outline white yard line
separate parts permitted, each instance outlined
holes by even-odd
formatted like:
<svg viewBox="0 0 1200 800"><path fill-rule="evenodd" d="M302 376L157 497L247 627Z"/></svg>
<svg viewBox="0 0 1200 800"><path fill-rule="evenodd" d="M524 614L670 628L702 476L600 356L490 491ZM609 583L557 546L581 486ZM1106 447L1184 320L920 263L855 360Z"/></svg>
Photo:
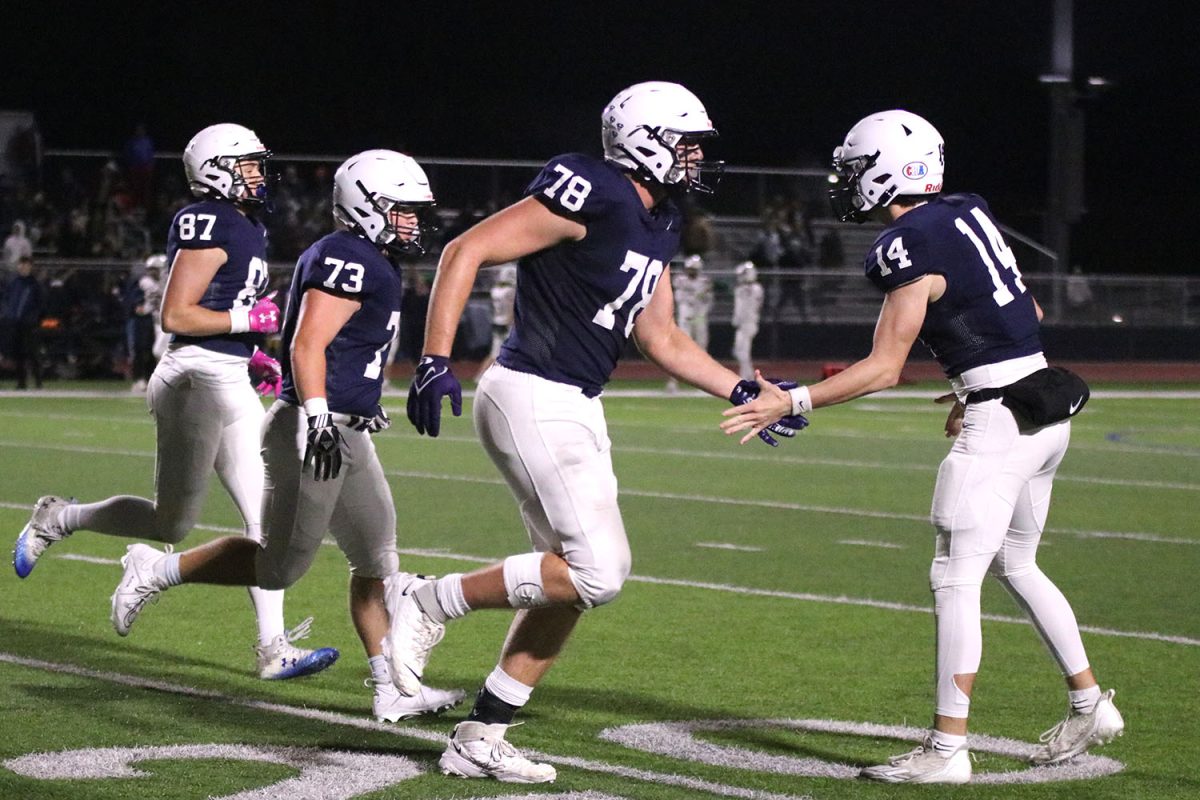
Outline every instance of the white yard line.
<svg viewBox="0 0 1200 800"><path fill-rule="evenodd" d="M932 607L841 595L836 596L802 592L792 592L707 582L632 574L628 581L657 585L682 587L729 593L747 596L758 596L821 603L866 607L894 611L929 614L933 613ZM1127 631L1100 626L1080 625L1080 631L1101 635L1163 642L1200 647L1200 639L1148 631ZM418 549L398 548L398 554L481 564L494 563L500 559L491 557L457 553L442 549ZM54 554L59 558L97 564L114 565L120 563L115 559L107 559L69 554ZM984 613L981 618L991 621L1011 624L1030 625L1028 618ZM201 529L230 533L230 528L217 528L210 526L196 526ZM332 540L326 539L323 543L330 546L336 546Z"/></svg>
<svg viewBox="0 0 1200 800"><path fill-rule="evenodd" d="M441 745L447 741L446 734L409 725L376 722L366 717L359 717L311 708L299 707L226 695L219 692L114 672L95 670L72 664L34 659L0 651L0 662L60 674L73 675L130 687L205 699L211 701L341 726L417 739ZM675 786L725 797L742 798L746 800L800 800L800 797L728 785L681 775L634 768L572 756L558 755L527 749L526 753L529 757L579 769L663 785Z"/></svg>

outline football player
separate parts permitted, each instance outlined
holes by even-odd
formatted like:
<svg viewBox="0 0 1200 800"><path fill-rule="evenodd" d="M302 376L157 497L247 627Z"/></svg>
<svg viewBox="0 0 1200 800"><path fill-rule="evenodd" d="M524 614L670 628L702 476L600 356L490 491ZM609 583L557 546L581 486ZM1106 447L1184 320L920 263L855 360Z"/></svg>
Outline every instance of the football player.
<svg viewBox="0 0 1200 800"><path fill-rule="evenodd" d="M764 289L757 279L756 265L751 261L741 262L735 269L736 285L734 293L734 307L732 320L735 328L733 354L738 363L739 375L744 379L754 379L754 372L752 364L752 343L759 329L761 310L764 298Z"/></svg>
<svg viewBox="0 0 1200 800"><path fill-rule="evenodd" d="M157 450L154 500L124 495L86 504L54 496L42 497L16 543L13 563L19 577L27 577L47 547L80 529L176 544L197 524L214 468L239 510L250 542L260 540L264 472L259 440L264 408L248 380L248 369L263 390L276 384L278 363L256 347L256 342L279 329L279 310L267 290L266 229L257 216L267 200L267 162L271 154L252 129L225 122L204 128L191 139L182 156L191 191L199 200L177 212L170 226L166 259L172 265L162 299L161 325L174 336L147 385L147 404L156 422ZM307 635L310 619L288 632L283 625L283 592L249 589L258 622L257 669L263 679L283 679L312 674L330 666L339 655L333 648L301 649L293 642Z"/></svg>
<svg viewBox="0 0 1200 800"><path fill-rule="evenodd" d="M448 362L455 331L480 265L519 261L515 323L495 363L480 380L474 404L474 424L485 449L504 476L520 508L534 550L477 571L414 584L404 593L389 585L388 602L392 623L385 645L397 686L405 695L417 692L430 651L443 635L445 622L479 608L518 609L496 666L480 690L468 720L457 725L439 763L444 773L525 783L554 781L554 767L525 759L505 738L506 729L556 658L583 611L613 601L630 571L630 550L618 504L601 394L630 335L650 359L672 375L717 396L744 401L758 390L712 359L675 325L668 265L680 246L681 214L672 196L685 191L711 192L710 169L720 166L704 159L702 145L717 134L700 99L681 85L651 81L622 90L602 112L604 159L573 153L552 158L526 190L526 197L478 224L447 245L441 257L431 297L423 355L410 388L407 416L421 434L439 435L442 397L449 396L454 415L461 414L461 390Z"/></svg>
<svg viewBox="0 0 1200 800"><path fill-rule="evenodd" d="M944 170L943 138L927 120L901 109L871 115L854 126L834 153L834 167L841 184L829 192L836 213L843 221L874 219L887 225L865 258L866 277L885 295L871 354L831 378L787 391L766 384L756 402L726 411L725 433L750 429L744 440L777 417L843 402L895 385L917 336L930 347L954 389L939 402L955 401L945 426L947 436L958 437L939 469L931 511L937 542L930 575L937 623L936 708L933 728L919 748L863 771L864 778L897 783L963 783L971 778L966 739L970 697L981 654L980 591L984 575L990 571L1028 613L1066 678L1070 708L1066 718L1043 735L1033 764L1057 764L1121 734L1124 725L1110 690L1102 693L1090 667L1071 606L1036 563L1036 552L1047 515L1053 480L1068 445L1071 414L1078 410L1084 396L1064 398L1062 418L1037 423L1008 405L1017 381L1044 394L1054 392L1038 332L1042 311L1025 286L1016 263L985 200L975 194L941 194Z"/></svg>
<svg viewBox="0 0 1200 800"><path fill-rule="evenodd" d="M283 330L282 392L267 414L262 441L267 476L262 543L230 536L182 553L163 553L145 545L133 545L124 559L124 576L112 598L112 623L124 636L150 598L178 583L261 586L279 591L295 583L311 566L328 531L350 562L350 614L368 656L374 690L373 712L380 721L391 721L448 708L460 702L465 693L418 686L408 697L395 690L380 646L389 626L383 585L396 582L401 592L414 577L398 571L394 502L370 435L391 425L380 404L388 348L399 322L402 288L397 259L408 254L419 254L428 226L421 221L435 202L424 172L411 157L389 150L368 150L349 159L334 173L333 214L342 229L321 238L301 255L292 278Z"/></svg>

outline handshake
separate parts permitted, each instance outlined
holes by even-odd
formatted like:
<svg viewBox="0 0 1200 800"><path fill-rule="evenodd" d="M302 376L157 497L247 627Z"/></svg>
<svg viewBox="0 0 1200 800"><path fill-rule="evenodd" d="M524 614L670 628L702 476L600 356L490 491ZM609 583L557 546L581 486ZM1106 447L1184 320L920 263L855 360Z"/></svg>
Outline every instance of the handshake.
<svg viewBox="0 0 1200 800"><path fill-rule="evenodd" d="M803 430L809 423L806 417L801 414L785 414L776 418L757 431L758 438L772 447L778 447L778 442L772 434L785 438L793 438L798 430ZM759 381L741 380L735 386L729 397L731 403L738 408L756 401L762 390ZM736 410L729 410L724 415L733 417L722 424L723 429L728 435L747 427L757 426L754 421L738 415ZM767 379L769 383L786 393L799 387L797 383L785 380Z"/></svg>

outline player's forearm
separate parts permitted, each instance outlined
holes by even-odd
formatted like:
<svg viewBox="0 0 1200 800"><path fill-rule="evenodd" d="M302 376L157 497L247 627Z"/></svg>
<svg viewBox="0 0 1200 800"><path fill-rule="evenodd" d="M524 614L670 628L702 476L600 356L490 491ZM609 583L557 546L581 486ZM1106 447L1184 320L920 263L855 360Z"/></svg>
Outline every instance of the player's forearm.
<svg viewBox="0 0 1200 800"><path fill-rule="evenodd" d="M889 361L868 357L829 378L808 387L813 408L818 408L842 403L868 394L895 386L899 380L902 364L897 366Z"/></svg>
<svg viewBox="0 0 1200 800"><path fill-rule="evenodd" d="M198 305L164 306L162 310L161 324L164 332L189 336L204 336L228 333L232 330L231 317L229 311L214 311Z"/></svg>
<svg viewBox="0 0 1200 800"><path fill-rule="evenodd" d="M294 381L301 405L314 398L326 399L326 361L324 348L304 342L298 338L293 344L291 352L291 366Z"/></svg>
<svg viewBox="0 0 1200 800"><path fill-rule="evenodd" d="M457 240L448 244L443 252L431 292L426 324L423 354L449 356L459 321L463 312L481 262L469 249L464 247Z"/></svg>
<svg viewBox="0 0 1200 800"><path fill-rule="evenodd" d="M737 375L717 362L705 351L678 328L673 328L670 333L652 342L638 341L645 355L668 374L719 398L727 399L739 380Z"/></svg>

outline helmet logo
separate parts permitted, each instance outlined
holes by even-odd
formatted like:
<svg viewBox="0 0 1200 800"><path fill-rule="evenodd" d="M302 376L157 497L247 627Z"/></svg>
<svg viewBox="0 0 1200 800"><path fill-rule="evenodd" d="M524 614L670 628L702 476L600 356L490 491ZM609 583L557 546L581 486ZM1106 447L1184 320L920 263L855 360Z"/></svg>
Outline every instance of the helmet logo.
<svg viewBox="0 0 1200 800"><path fill-rule="evenodd" d="M916 180L925 176L929 171L927 165L923 162L917 161L907 163L902 169L902 173L907 179Z"/></svg>

